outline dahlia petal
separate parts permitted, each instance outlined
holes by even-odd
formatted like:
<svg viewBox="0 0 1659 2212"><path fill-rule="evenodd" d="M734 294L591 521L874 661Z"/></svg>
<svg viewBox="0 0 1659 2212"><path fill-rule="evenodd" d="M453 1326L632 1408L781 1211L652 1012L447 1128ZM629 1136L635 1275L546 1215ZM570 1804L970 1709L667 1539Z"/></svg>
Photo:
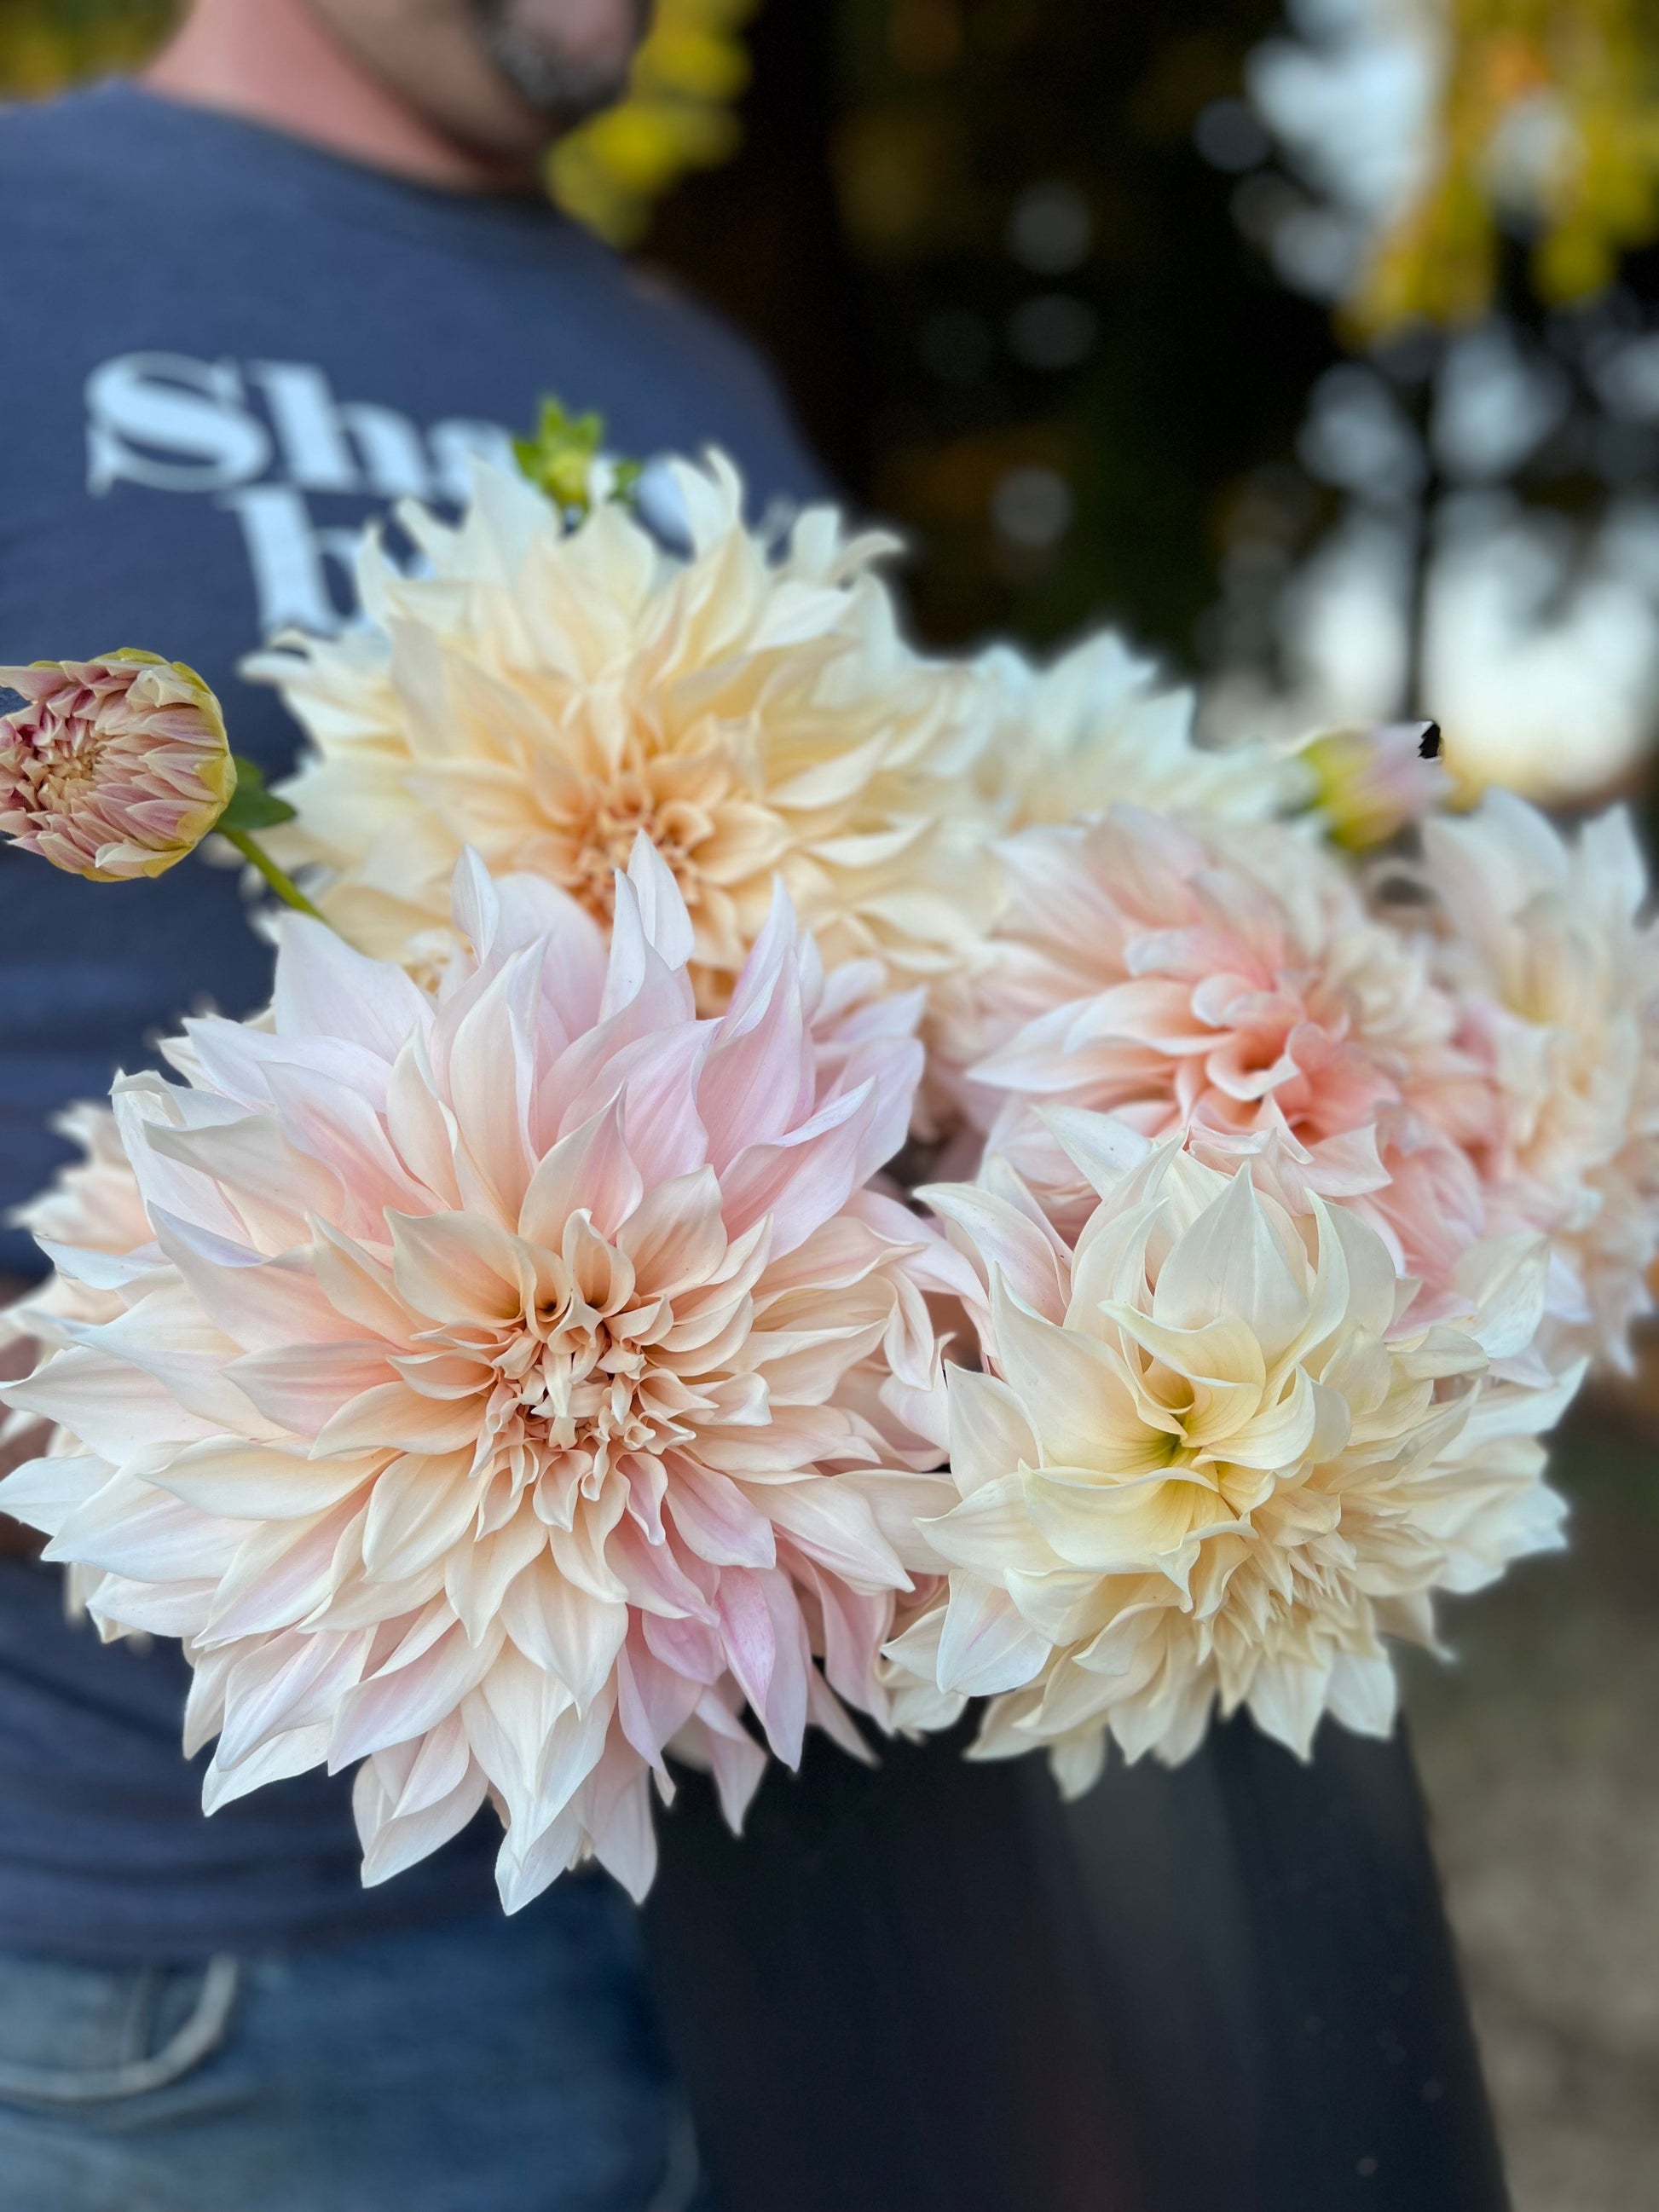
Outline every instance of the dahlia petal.
<svg viewBox="0 0 1659 2212"><path fill-rule="evenodd" d="M641 929L647 940L670 969L684 968L692 958L695 941L690 919L677 882L649 837L641 831L635 838L629 860L627 876L636 898Z"/></svg>
<svg viewBox="0 0 1659 2212"><path fill-rule="evenodd" d="M651 1816L649 1778L625 1742L613 1737L589 1784L586 1814L587 1832L594 1856L637 1905L643 1901L656 1872L657 1851Z"/></svg>
<svg viewBox="0 0 1659 2212"><path fill-rule="evenodd" d="M820 1477L809 1477L799 1482L777 1485L769 1490L766 1501L768 1518L776 1528L787 1532L795 1548L857 1590L902 1589L908 1581L884 1539L865 1498L853 1487Z"/></svg>
<svg viewBox="0 0 1659 2212"><path fill-rule="evenodd" d="M499 1654L500 1634L479 1645L470 1644L459 1626L451 1626L428 1648L402 1665L386 1668L348 1690L339 1701L332 1722L326 1756L331 1771L337 1771L356 1759L418 1737L447 1720L487 1677Z"/></svg>
<svg viewBox="0 0 1659 2212"><path fill-rule="evenodd" d="M441 1213L417 1216L392 1213L386 1218L393 1249L393 1278L404 1304L434 1322L453 1324L507 1322L518 1317L534 1284L523 1245L494 1222L473 1213Z"/></svg>
<svg viewBox="0 0 1659 2212"><path fill-rule="evenodd" d="M663 1750L690 1717L703 1694L703 1682L664 1663L639 1639L630 1638L617 1661L618 1723L640 1758L655 1771L663 1771Z"/></svg>
<svg viewBox="0 0 1659 2212"><path fill-rule="evenodd" d="M1292 1341L1307 1320L1308 1300L1295 1282L1246 1173L1231 1180L1223 1200L1179 1240L1160 1274L1153 1310L1156 1319L1177 1328L1195 1328L1229 1312L1238 1315L1255 1333L1270 1363Z"/></svg>
<svg viewBox="0 0 1659 2212"><path fill-rule="evenodd" d="M383 1264L330 1224L314 1218L310 1225L315 1237L310 1255L310 1267L321 1293L333 1310L361 1340L365 1330L392 1345L403 1346L409 1337L411 1316L397 1291L394 1276Z"/></svg>
<svg viewBox="0 0 1659 2212"><path fill-rule="evenodd" d="M201 1512L234 1521L309 1519L336 1506L368 1483L379 1471L374 1459L320 1462L271 1445L218 1437L185 1446L149 1478L155 1486Z"/></svg>
<svg viewBox="0 0 1659 2212"><path fill-rule="evenodd" d="M209 1580L158 1584L106 1573L88 1601L88 1611L100 1627L110 1626L121 1634L137 1632L187 1640L198 1636L205 1626L216 1585Z"/></svg>
<svg viewBox="0 0 1659 2212"><path fill-rule="evenodd" d="M767 1218L771 1221L770 1248L775 1255L783 1257L844 1205L856 1185L882 1163L873 1159L860 1176L860 1159L877 1104L873 1085L866 1084L828 1105L781 1140L753 1145L742 1152L721 1178L727 1230L735 1237Z"/></svg>
<svg viewBox="0 0 1659 2212"><path fill-rule="evenodd" d="M683 1460L675 1466L667 1510L681 1538L699 1556L716 1566L771 1567L775 1560L775 1543L769 1519L725 1475L708 1467Z"/></svg>
<svg viewBox="0 0 1659 2212"><path fill-rule="evenodd" d="M404 1769L391 1809L398 1819L428 1809L445 1801L475 1772L465 1735L458 1716L451 1716L406 1746L392 1747L373 1756L384 1778L392 1780L400 1767Z"/></svg>
<svg viewBox="0 0 1659 2212"><path fill-rule="evenodd" d="M357 1334L319 1286L307 1255L283 1254L271 1258L152 1207L149 1214L160 1250L176 1267L204 1306L213 1313L216 1325L247 1352L259 1352L331 1337L349 1338Z"/></svg>
<svg viewBox="0 0 1659 2212"><path fill-rule="evenodd" d="M518 1234L526 1241L557 1249L568 1217L580 1208L588 1212L603 1236L614 1237L639 1206L644 1185L624 1138L623 1098L619 1096L607 1107L556 1142L538 1163L528 1185L518 1218Z"/></svg>
<svg viewBox="0 0 1659 2212"><path fill-rule="evenodd" d="M520 1512L498 1531L452 1553L445 1565L445 1590L471 1644L482 1644L501 1616L509 1584L543 1554L550 1536L533 1514Z"/></svg>
<svg viewBox="0 0 1659 2212"><path fill-rule="evenodd" d="M500 1620L507 1635L524 1655L565 1685L579 1711L585 1711L609 1678L628 1632L629 1612L625 1603L606 1603L568 1585L547 1557L538 1557L507 1585L501 1603Z"/></svg>
<svg viewBox="0 0 1659 2212"><path fill-rule="evenodd" d="M280 1637L258 1644L237 1659L225 1680L224 1714L216 1759L224 1769L234 1768L273 1738L299 1728L320 1726L331 1719L340 1696L357 1681L370 1640L368 1631L343 1635L326 1633Z"/></svg>
<svg viewBox="0 0 1659 2212"><path fill-rule="evenodd" d="M357 1339L313 1344L289 1344L276 1349L245 1354L228 1362L224 1371L253 1407L294 1436L321 1439L338 1413L384 1386L388 1374L386 1346Z"/></svg>
<svg viewBox="0 0 1659 2212"><path fill-rule="evenodd" d="M951 1470L963 1497L968 1497L990 1481L1010 1474L1022 1466L1040 1463L1040 1447L1017 1394L1000 1377L972 1370L950 1369Z"/></svg>
<svg viewBox="0 0 1659 2212"><path fill-rule="evenodd" d="M488 1781L482 1769L471 1765L464 1778L443 1799L406 1814L386 1809L386 1786L380 1779L376 1761L369 1759L360 1770L353 1790L354 1810L364 1851L362 1880L367 1887L379 1885L434 1852L466 1828L483 1804Z"/></svg>
<svg viewBox="0 0 1659 2212"><path fill-rule="evenodd" d="M1039 1574L1060 1563L1056 1553L1036 1527L1027 1503L1024 1474L1016 1472L985 1481L944 1516L925 1520L922 1529L940 1559L991 1575L1019 1569Z"/></svg>
<svg viewBox="0 0 1659 2212"><path fill-rule="evenodd" d="M748 1808L766 1768L765 1754L734 1715L710 1692L701 1699L689 1732L713 1773L723 1816L734 1834L740 1833Z"/></svg>
<svg viewBox="0 0 1659 2212"><path fill-rule="evenodd" d="M419 1394L402 1380L377 1384L347 1400L315 1432L313 1450L320 1456L385 1449L418 1457L446 1455L476 1444L479 1425L477 1407L467 1401L452 1405Z"/></svg>
<svg viewBox="0 0 1659 2212"><path fill-rule="evenodd" d="M278 1035L336 1037L368 1048L391 1063L411 1031L426 1025L430 1012L424 996L398 965L368 958L352 949L335 930L301 914L286 913L279 919L279 951L271 1011Z"/></svg>
<svg viewBox="0 0 1659 2212"><path fill-rule="evenodd" d="M300 1625L325 1607L343 1575L343 1552L349 1556L352 1528L362 1511L353 1496L308 1522L284 1521L246 1526L234 1558L221 1576L217 1596L201 1641L221 1644L250 1636L264 1636Z"/></svg>
<svg viewBox="0 0 1659 2212"><path fill-rule="evenodd" d="M536 1162L530 1131L533 1095L534 1012L543 948L533 946L512 957L460 1023L449 1048L448 1093L459 1133L458 1166L472 1171L499 1221L515 1222Z"/></svg>
<svg viewBox="0 0 1659 2212"><path fill-rule="evenodd" d="M1036 1426L1045 1458L1060 1462L1085 1465L1103 1437L1111 1437L1122 1425L1121 1408L1127 1393L1121 1376L1104 1345L1072 1328L1058 1326L1024 1309L998 1279L992 1285L993 1322L1005 1376Z"/></svg>
<svg viewBox="0 0 1659 2212"><path fill-rule="evenodd" d="M0 1480L0 1512L50 1536L55 1535L67 1516L96 1495L109 1482L115 1470L107 1463L88 1454L44 1456L23 1462Z"/></svg>
<svg viewBox="0 0 1659 2212"><path fill-rule="evenodd" d="M988 1190L955 1185L922 1187L916 1194L945 1219L955 1223L969 1236L990 1267L1004 1279L1011 1291L1030 1311L1057 1324L1063 1318L1065 1308L1054 1240L1016 1207Z"/></svg>
<svg viewBox="0 0 1659 2212"><path fill-rule="evenodd" d="M939 1687L969 1696L988 1696L1023 1686L1039 1673L1050 1651L1047 1639L1024 1620L1004 1589L970 1572L953 1581L951 1603L939 1642L937 1662Z"/></svg>
<svg viewBox="0 0 1659 2212"><path fill-rule="evenodd" d="M208 1815L273 1781L289 1778L317 1765L326 1747L327 1730L323 1727L297 1729L264 1744L234 1767L222 1765L216 1756L210 1764L204 1778L203 1808Z"/></svg>
<svg viewBox="0 0 1659 2212"><path fill-rule="evenodd" d="M118 1474L64 1516L44 1555L49 1559L69 1559L138 1580L164 1583L222 1575L230 1567L246 1534L246 1526L210 1517L129 1474Z"/></svg>

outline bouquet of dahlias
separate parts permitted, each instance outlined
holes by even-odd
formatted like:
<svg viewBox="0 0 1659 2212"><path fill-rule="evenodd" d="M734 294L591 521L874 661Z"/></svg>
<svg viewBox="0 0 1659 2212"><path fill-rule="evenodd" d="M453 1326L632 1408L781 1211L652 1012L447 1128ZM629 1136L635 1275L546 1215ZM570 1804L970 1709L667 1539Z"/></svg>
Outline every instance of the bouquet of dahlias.
<svg viewBox="0 0 1659 2212"><path fill-rule="evenodd" d="M1641 857L1620 813L1568 840L1512 798L1455 815L1414 730L1337 733L1294 756L1198 749L1190 705L1108 635L1038 671L1010 652L942 663L907 646L879 566L891 545L813 508L781 537L751 531L727 462L672 469L679 542L648 529L622 478L536 465L521 479L483 466L459 527L408 507L419 574L364 544L361 624L335 641L288 638L255 663L305 725L310 758L275 798L229 757L216 704L190 672L135 654L5 673L27 702L0 729L0 829L58 863L105 878L170 866L216 823L287 902L267 1014L187 1021L167 1060L70 1121L88 1156L27 1212L55 1274L10 1320L45 1347L37 1372L3 1395L51 1444L0 1486L0 1506L44 1531L102 1632L178 1636L195 1670L186 1744L216 1740L208 1806L314 1765L354 1765L367 1881L392 1875L495 1803L509 1910L589 1855L641 1894L677 1759L711 1769L734 1826L771 1755L793 1765L809 1722L861 1758L883 1731L934 1729L985 1698L976 1756L1048 1747L1066 1789L1086 1788L1109 1744L1178 1761L1237 1707L1304 1755L1322 1717L1383 1733L1396 1704L1389 1638L1433 1644L1435 1603L1561 1540L1542 1443L1592 1361L1622 1363L1659 1240L1659 957Z"/></svg>

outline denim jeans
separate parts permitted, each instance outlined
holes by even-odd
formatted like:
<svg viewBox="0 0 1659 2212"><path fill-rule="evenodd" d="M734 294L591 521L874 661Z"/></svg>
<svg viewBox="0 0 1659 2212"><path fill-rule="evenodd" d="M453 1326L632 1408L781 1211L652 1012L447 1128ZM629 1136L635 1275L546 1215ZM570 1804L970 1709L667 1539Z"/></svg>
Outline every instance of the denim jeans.
<svg viewBox="0 0 1659 2212"><path fill-rule="evenodd" d="M516 1920L494 1914L260 1955L164 1967L106 1967L0 1954L0 2206L3 2212L685 2212L698 2193L695 2149L656 2042L639 1980L637 1937L627 1904L603 1877L574 1875Z"/></svg>

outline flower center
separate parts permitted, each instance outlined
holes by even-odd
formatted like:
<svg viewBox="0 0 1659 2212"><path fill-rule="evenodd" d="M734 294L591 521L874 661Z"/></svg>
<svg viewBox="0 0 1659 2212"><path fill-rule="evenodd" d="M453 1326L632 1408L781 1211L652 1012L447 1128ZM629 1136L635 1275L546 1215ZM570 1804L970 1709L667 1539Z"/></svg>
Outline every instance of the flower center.
<svg viewBox="0 0 1659 2212"><path fill-rule="evenodd" d="M690 838L697 826L682 818L690 810L659 807L643 775L625 768L607 782L593 781L587 786L587 808L574 839L564 886L588 908L607 921L614 908L614 885L617 871L625 871L638 833L644 831L673 874L689 903L694 903L698 873L692 863Z"/></svg>
<svg viewBox="0 0 1659 2212"><path fill-rule="evenodd" d="M73 812L80 798L96 782L106 740L90 722L71 708L68 713L50 708L21 741L6 748L1 764L14 781L15 798L31 811ZM94 703L89 694L82 694L74 704L90 708Z"/></svg>
<svg viewBox="0 0 1659 2212"><path fill-rule="evenodd" d="M477 1443L471 1473L480 1486L479 1522L484 1531L501 1526L526 1498L548 1526L569 1529L583 1506L610 1498L604 1518L611 1526L627 1501L649 1532L655 1527L664 1454L691 1440L696 1415L710 1410L710 1401L679 1375L663 1342L675 1325L668 1300L637 1291L631 1262L596 1233L583 1215L573 1218L562 1255L544 1254L519 1314L501 1320L453 1323L425 1331L399 1368L413 1389L431 1397L465 1401L477 1409Z"/></svg>
<svg viewBox="0 0 1659 2212"><path fill-rule="evenodd" d="M557 777L543 778L536 785L539 823L520 864L551 878L599 919L608 923L613 913L615 875L626 869L639 834L647 836L670 871L689 907L696 909L706 898L705 862L719 838L732 795L732 767L717 742L687 756L656 750L647 734L635 732L612 757L597 744L589 748L586 769L568 762Z"/></svg>

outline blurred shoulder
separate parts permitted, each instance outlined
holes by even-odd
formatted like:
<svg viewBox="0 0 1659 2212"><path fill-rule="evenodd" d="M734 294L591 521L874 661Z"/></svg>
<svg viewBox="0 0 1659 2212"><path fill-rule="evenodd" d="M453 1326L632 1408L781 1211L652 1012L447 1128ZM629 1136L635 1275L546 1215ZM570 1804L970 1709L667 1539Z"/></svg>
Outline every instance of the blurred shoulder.
<svg viewBox="0 0 1659 2212"><path fill-rule="evenodd" d="M123 89L112 82L39 100L25 100L0 105L0 181L9 199L18 194L44 198L68 185L105 184L130 156L130 112Z"/></svg>

